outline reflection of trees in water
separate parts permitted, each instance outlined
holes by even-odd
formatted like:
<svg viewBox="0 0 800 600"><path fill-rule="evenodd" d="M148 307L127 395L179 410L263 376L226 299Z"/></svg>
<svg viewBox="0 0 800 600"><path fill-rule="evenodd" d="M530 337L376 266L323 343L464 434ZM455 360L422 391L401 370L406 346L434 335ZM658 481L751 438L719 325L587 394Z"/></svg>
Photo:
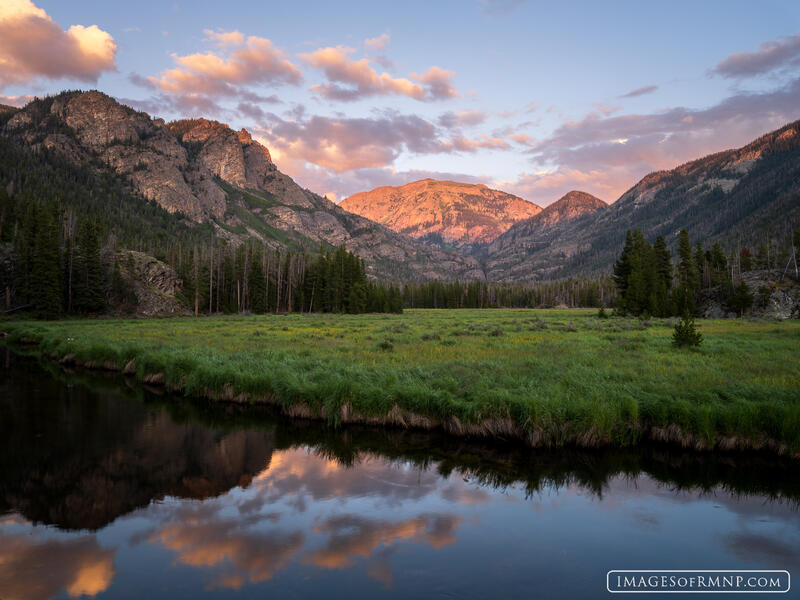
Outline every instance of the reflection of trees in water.
<svg viewBox="0 0 800 600"><path fill-rule="evenodd" d="M306 487L312 498L351 493L375 493L382 487L379 476L364 477L373 463L399 462L416 467L411 477L423 477L428 487L435 488L442 477L454 472L490 488L520 485L531 495L545 489L573 485L601 497L611 481L620 477L635 478L643 472L671 489L709 492L720 489L733 494L783 500L796 504L800 496L799 463L759 454L694 453L660 445L627 450L531 449L523 446L466 439L429 432L351 426L336 430L316 422L288 421L256 407L194 402L169 397L157 398L138 389L125 391L118 376L106 378L83 374L67 375L49 366L50 374L32 361L13 359L0 373L0 389L6 399L0 406L0 510L15 510L32 520L69 528L96 529L153 500L169 496L200 499L218 495L236 486L244 486L271 461L273 449L306 448L341 467L332 479L313 473L282 479L282 486ZM481 501L479 488L459 489L460 501ZM389 490L396 497L424 492L419 485Z"/></svg>
<svg viewBox="0 0 800 600"><path fill-rule="evenodd" d="M218 495L236 486L247 486L252 477L268 465L272 451L272 436L267 430L217 429L198 423L174 421L164 410L150 410L139 401L113 394L89 392L81 387L68 387L43 377L19 377L1 384L9 399L0 405L0 510L15 510L31 520L70 529L97 529L134 509L166 496L200 499Z"/></svg>

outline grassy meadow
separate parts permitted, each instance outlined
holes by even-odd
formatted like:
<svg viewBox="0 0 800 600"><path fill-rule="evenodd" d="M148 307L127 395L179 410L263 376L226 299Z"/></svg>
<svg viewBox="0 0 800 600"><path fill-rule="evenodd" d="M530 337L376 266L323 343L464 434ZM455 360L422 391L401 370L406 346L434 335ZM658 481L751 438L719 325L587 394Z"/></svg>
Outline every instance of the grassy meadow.
<svg viewBox="0 0 800 600"><path fill-rule="evenodd" d="M512 422L517 432L538 432L537 444L555 445L576 442L633 445L652 427L675 429L711 444L724 437L757 442L766 438L784 445L793 454L800 452L800 321L698 320L705 341L698 349L677 349L671 346L672 320L620 318L599 319L595 310L501 310L407 310L402 315L279 315L130 320L81 320L0 323L12 344L25 338L38 341L37 351L54 358L72 354L79 361L114 362L120 369L134 359L137 378L161 373L166 384L191 396L221 397L235 395L254 401L267 398L286 409L301 404L337 423L343 412L378 418L398 409L440 422L476 424L494 421Z"/></svg>

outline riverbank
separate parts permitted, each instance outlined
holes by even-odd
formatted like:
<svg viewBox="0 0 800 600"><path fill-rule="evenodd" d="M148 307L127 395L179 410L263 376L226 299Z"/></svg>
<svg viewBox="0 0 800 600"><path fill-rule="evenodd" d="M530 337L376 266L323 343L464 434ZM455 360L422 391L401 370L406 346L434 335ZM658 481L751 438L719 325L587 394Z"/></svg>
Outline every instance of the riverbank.
<svg viewBox="0 0 800 600"><path fill-rule="evenodd" d="M12 347L28 342L35 354L71 365L122 371L146 384L191 396L238 402L270 402L288 415L324 419L333 424L353 422L444 430L455 434L518 439L531 446L630 446L644 440L665 441L696 449L764 449L800 457L800 363L797 359L800 322L705 320L698 322L705 339L699 350L677 350L670 345L670 320L598 319L594 310L413 310L401 315L285 315L135 320L80 320L49 322L10 322L0 325Z"/></svg>

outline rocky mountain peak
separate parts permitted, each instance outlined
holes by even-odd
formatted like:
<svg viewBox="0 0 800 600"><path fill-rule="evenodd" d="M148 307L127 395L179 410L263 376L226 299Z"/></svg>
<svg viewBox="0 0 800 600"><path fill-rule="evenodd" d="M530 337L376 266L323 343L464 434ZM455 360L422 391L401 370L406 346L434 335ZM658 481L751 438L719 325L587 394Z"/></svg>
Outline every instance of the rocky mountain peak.
<svg viewBox="0 0 800 600"><path fill-rule="evenodd" d="M340 207L383 224L396 231L433 242L460 246L491 241L517 222L539 213L542 209L536 205L516 196L478 184L425 179L398 186L383 186L370 191L355 194L343 200Z"/></svg>

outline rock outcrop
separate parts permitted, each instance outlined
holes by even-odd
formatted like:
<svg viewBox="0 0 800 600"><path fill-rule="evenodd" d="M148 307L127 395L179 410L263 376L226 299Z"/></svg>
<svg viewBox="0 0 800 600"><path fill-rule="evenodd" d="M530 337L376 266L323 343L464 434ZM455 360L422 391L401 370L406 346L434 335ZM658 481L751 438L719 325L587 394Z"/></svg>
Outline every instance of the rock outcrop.
<svg viewBox="0 0 800 600"><path fill-rule="evenodd" d="M188 314L187 307L177 298L183 288L183 283L171 267L153 257L143 253L134 251L123 251L116 254L115 259L120 266L123 276L136 295L136 314L143 316L163 316Z"/></svg>

